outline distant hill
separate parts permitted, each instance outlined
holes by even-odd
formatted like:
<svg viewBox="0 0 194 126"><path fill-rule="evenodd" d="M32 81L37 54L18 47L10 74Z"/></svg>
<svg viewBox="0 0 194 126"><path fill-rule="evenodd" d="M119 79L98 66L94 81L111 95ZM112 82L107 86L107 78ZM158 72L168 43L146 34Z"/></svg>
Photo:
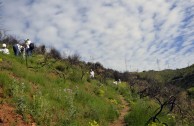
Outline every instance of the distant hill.
<svg viewBox="0 0 194 126"><path fill-rule="evenodd" d="M191 66L181 69L171 70L155 71L153 71L143 72L139 74L141 78L144 78L148 80L155 80L159 83L164 84L170 84L186 89L194 86L194 65L191 65Z"/></svg>

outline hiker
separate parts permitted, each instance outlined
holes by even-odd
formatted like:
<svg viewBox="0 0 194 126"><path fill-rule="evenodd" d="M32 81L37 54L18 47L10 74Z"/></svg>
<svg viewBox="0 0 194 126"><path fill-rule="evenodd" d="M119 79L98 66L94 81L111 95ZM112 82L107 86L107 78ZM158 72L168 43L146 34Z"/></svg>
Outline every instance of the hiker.
<svg viewBox="0 0 194 126"><path fill-rule="evenodd" d="M16 56L20 55L24 50L24 47L23 46L19 44L17 44L13 45L13 47L14 55Z"/></svg>
<svg viewBox="0 0 194 126"><path fill-rule="evenodd" d="M121 80L119 78L118 83L121 83Z"/></svg>
<svg viewBox="0 0 194 126"><path fill-rule="evenodd" d="M94 78L94 72L91 68L90 74L90 78Z"/></svg>
<svg viewBox="0 0 194 126"><path fill-rule="evenodd" d="M2 49L0 49L0 53L1 52L4 54L10 54L9 51L10 50L6 48L6 44L4 42L2 45Z"/></svg>
<svg viewBox="0 0 194 126"><path fill-rule="evenodd" d="M33 43L28 39L26 39L25 44L25 54L26 52L27 56L31 56L32 54L32 52L34 48L34 43Z"/></svg>
<svg viewBox="0 0 194 126"><path fill-rule="evenodd" d="M113 81L113 84L117 85L119 83L117 81Z"/></svg>

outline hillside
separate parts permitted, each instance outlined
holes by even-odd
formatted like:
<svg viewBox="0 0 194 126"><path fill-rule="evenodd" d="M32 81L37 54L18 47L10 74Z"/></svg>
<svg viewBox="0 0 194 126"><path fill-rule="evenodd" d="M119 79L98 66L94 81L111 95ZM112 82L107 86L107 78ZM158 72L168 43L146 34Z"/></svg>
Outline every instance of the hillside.
<svg viewBox="0 0 194 126"><path fill-rule="evenodd" d="M32 56L27 58L27 62L21 57L15 57L12 51L10 55L5 55L0 53L0 104L1 118L0 122L4 125L78 125L82 126L95 125L108 125L119 117L119 112L124 108L120 97L120 93L125 91L129 98L131 92L127 92L128 88L127 84L123 82L117 86L112 83L114 79L108 78L101 82L101 75L96 74L96 76L93 80L89 76L90 66L80 61L76 63L67 59L62 60L56 59L47 55L39 54L35 54ZM8 118L14 118L12 120Z"/></svg>
<svg viewBox="0 0 194 126"><path fill-rule="evenodd" d="M162 113L167 116L169 116L168 115L170 111L174 117L173 117L176 122L177 123L166 123L169 125L192 125L190 126L194 125L194 110L193 112L194 104L194 65L181 69L171 70L155 71L151 70L146 72L146 71L139 73L135 74L136 78L133 83L129 84L134 88L136 88L137 93L139 94L141 99L148 97L157 101L160 106L161 107L159 107L161 111L158 111L159 116L163 111L163 107L165 107L170 108L169 112L167 112ZM157 116L153 116L154 118L158 116L156 113Z"/></svg>
<svg viewBox="0 0 194 126"><path fill-rule="evenodd" d="M140 75L142 78L146 78L152 80L150 79L154 80L153 79L160 83L165 83L172 84L179 87L186 89L194 86L194 65L191 65L191 66L181 69L172 70L168 69L170 70L156 71L152 71L144 72L140 73Z"/></svg>
<svg viewBox="0 0 194 126"><path fill-rule="evenodd" d="M154 71L140 72L142 73L119 72L115 70L105 68L99 63L88 63L81 61L79 55L74 55L62 58L60 54L57 50L53 49L49 52L45 52L45 46L43 45L35 48L33 55L25 59L21 56L14 56L11 48L13 43L11 41L8 45L10 50L10 55L7 55L0 53L0 123L4 126L14 125L21 126L19 125L34 126L38 125L65 126L121 126L119 125L139 126L145 125L152 126L160 126L167 125L172 126L179 125L177 126L193 125L194 115L194 90L193 83L194 65L187 68L174 70ZM90 78L89 73L92 68L95 72L95 78ZM114 84L113 81L121 79L121 83Z"/></svg>

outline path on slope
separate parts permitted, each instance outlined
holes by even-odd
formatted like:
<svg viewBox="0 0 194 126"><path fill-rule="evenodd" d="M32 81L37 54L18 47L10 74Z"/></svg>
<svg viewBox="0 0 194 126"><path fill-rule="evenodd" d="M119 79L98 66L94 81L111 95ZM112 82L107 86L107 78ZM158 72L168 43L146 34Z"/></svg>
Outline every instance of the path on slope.
<svg viewBox="0 0 194 126"><path fill-rule="evenodd" d="M126 124L124 120L124 116L128 113L129 109L128 103L127 102L122 95L121 97L120 95L121 99L121 100L123 108L120 112L120 114L119 118L109 125L110 126L125 126Z"/></svg>

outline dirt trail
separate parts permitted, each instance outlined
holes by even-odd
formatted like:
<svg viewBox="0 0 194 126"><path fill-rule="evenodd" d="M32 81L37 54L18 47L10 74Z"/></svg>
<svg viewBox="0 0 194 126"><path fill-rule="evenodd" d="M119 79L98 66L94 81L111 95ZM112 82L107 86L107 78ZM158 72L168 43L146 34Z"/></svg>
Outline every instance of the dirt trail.
<svg viewBox="0 0 194 126"><path fill-rule="evenodd" d="M119 118L109 125L110 126L125 126L126 125L124 120L124 116L128 113L129 109L128 103L126 101L123 96L121 96L121 100L123 107L124 108L120 111L120 115Z"/></svg>

